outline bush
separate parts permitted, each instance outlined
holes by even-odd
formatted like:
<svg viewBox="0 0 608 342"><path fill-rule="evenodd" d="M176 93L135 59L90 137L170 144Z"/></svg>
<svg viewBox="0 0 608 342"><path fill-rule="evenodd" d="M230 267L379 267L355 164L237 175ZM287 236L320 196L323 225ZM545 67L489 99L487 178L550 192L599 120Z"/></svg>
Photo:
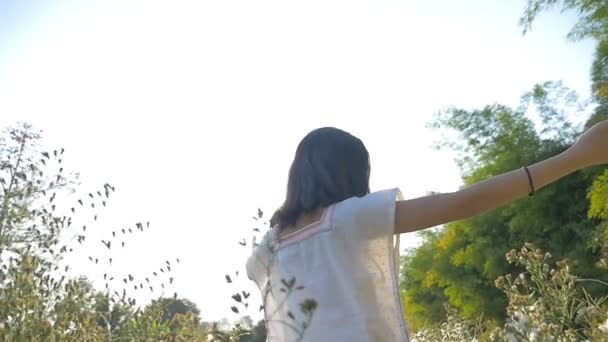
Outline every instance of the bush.
<svg viewBox="0 0 608 342"><path fill-rule="evenodd" d="M608 295L608 284L595 279L581 279L573 273L573 264L566 259L550 264L551 255L542 251L530 243L526 243L520 250L511 250L506 256L509 263L522 267L522 272L517 275L508 274L497 279L495 285L506 294L509 301L507 309L507 323L502 327L491 328L494 323L481 320L474 322L461 319L457 311L451 308L447 309L448 314L444 323L437 327L428 327L415 333L412 342L439 341L552 341L560 342L573 341L608 341L608 296L592 297L586 289L590 286L604 286Z"/></svg>
<svg viewBox="0 0 608 342"><path fill-rule="evenodd" d="M200 323L200 310L190 301L178 298L176 293L172 298L159 298L141 308L130 295L131 291L164 288L172 283L171 268L176 266L167 261L162 266L164 278L152 277L144 283L135 271L124 275L112 274L113 266L120 262L108 256L89 256L89 262L102 273L106 284L103 290L95 289L87 279L82 277L73 279L66 275L69 269L64 257L81 248L86 248L87 238L102 208L107 205L115 188L107 183L97 190L75 199L70 196L77 195L78 174L66 172L63 167L64 149L45 151L40 146L41 134L27 124L20 124L6 130L0 137L0 341L208 341L209 330ZM137 233L143 233L150 224L136 223L121 232L108 232L108 237L101 241L108 249L125 247L116 238L123 240ZM76 213L89 218L77 224ZM110 271L101 271L102 267Z"/></svg>

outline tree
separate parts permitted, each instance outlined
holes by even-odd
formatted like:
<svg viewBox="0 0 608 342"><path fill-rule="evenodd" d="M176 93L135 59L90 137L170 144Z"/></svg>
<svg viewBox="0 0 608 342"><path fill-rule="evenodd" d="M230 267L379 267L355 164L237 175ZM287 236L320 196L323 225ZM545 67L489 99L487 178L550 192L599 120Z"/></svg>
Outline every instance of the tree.
<svg viewBox="0 0 608 342"><path fill-rule="evenodd" d="M0 140L0 340L123 341L137 341L147 338L155 340L197 340L202 332L199 326L199 313L194 304L185 299L164 302L164 306L155 301L140 311L131 295L131 291L144 290L143 278L132 272L123 275L113 274L113 257L106 255L88 256L92 267L109 266L110 271L101 271L106 284L102 291L96 290L86 278L73 279L65 275L69 268L64 257L89 243L87 236L101 209L106 206L115 187L107 183L102 187L76 199L77 174L65 172L63 166L64 148L45 152L40 145L41 134L25 123L6 129ZM116 248L123 248L125 239L148 228L149 224L136 223L129 228L107 232L107 237L94 243L103 243L106 251ZM168 285L174 281L170 273L173 266L168 259L160 269ZM145 281L151 292L160 280L160 276ZM77 211L90 219L80 223L72 217ZM189 308L181 314L183 307Z"/></svg>
<svg viewBox="0 0 608 342"><path fill-rule="evenodd" d="M71 219L59 213L55 198L73 182L63 170L62 161L63 149L50 152L39 152L40 133L35 131L28 124L21 124L6 130L0 141L0 183L2 190L0 194L0 317L0 338L4 340L40 340L55 339L71 341L86 339L94 340L101 337L103 332L95 322L95 317L89 310L92 303L92 294L87 282L82 279L69 279L59 274L59 263L64 255L73 250L67 245L61 243L60 233L72 224Z"/></svg>
<svg viewBox="0 0 608 342"><path fill-rule="evenodd" d="M403 307L406 308L405 313L406 319L410 327L416 329L425 326L427 323L440 322L446 314L444 304L446 300L440 287L432 286L435 277L434 273L428 271L433 263L436 247L440 234L429 230L420 232L420 236L425 242L415 250L409 250L406 254L402 256L401 283Z"/></svg>
<svg viewBox="0 0 608 342"><path fill-rule="evenodd" d="M201 324L200 323L200 310L195 303L185 298L158 298L158 303L162 308L163 312L162 321L171 321L175 315L180 314L184 315L191 313L197 325Z"/></svg>
<svg viewBox="0 0 608 342"><path fill-rule="evenodd" d="M530 32L533 24L541 13L546 11L554 7L561 6L562 12L569 11L576 11L579 15L579 20L571 30L567 36L571 40L576 41L588 38L594 38L597 42L596 51L595 51L591 70L592 88L594 99L600 107L595 113L596 118L588 121L590 125L604 118L608 117L608 112L606 100L608 97L608 8L604 1L596 0L528 0L525 8L520 18L520 25L522 26L524 34Z"/></svg>
<svg viewBox="0 0 608 342"><path fill-rule="evenodd" d="M528 32L540 13L558 5L562 6L562 11L573 10L579 13L579 20L569 33L568 38L575 40L587 38L594 38L597 42L591 70L592 92L597 107L586 124L586 129L600 121L608 118L608 8L604 1L594 0L529 0L520 20L520 24L524 27L524 33ZM589 196L591 207L589 213L590 218L607 220L602 205L606 199L606 178L605 174L595 181ZM596 238L596 242L602 239Z"/></svg>
<svg viewBox="0 0 608 342"><path fill-rule="evenodd" d="M597 219L587 217L588 210L587 191L602 172L603 168L592 168L572 175L544 189L532 198L524 199L472 219L451 223L437 233L424 233L422 246L404 257L402 280L405 312L414 331L426 324L439 323L438 318L444 317L443 302L457 309L463 318L474 319L483 314L488 320L504 321L507 299L493 282L498 276L515 271L514 266L507 263L503 256L510 250L529 242L549 251L557 258L567 258L576 261L579 273L586 277L608 280L607 275L594 266L600 250L592 244L599 230ZM558 82L548 82L536 86L522 97L521 105L516 110L496 104L472 111L452 108L440 113L431 126L437 129L454 131L460 135L458 139L446 139L439 147L457 150L465 186L563 152L574 140L582 129L567 120L572 114L584 107L573 92ZM591 294L606 290L591 284L587 286ZM536 128L531 119L534 114L540 119L540 127Z"/></svg>
<svg viewBox="0 0 608 342"><path fill-rule="evenodd" d="M523 28L523 32L526 33L530 31L534 22L537 18L539 14L552 8L561 5L562 12L570 10L578 12L580 17L578 21L568 34L568 38L572 40L580 40L586 38L594 38L600 41L608 39L608 10L604 1L600 0L529 0L520 19L520 24Z"/></svg>
<svg viewBox="0 0 608 342"><path fill-rule="evenodd" d="M55 200L57 191L64 189L70 182L66 177L61 166L63 150L50 152L35 153L41 134L32 130L31 126L23 123L13 128L8 129L0 140L0 185L2 189L0 196L0 260L5 260L7 255L18 255L24 251L30 251L35 249L50 260L56 260L61 251L51 249L58 241L59 230L72 223L56 215L56 209ZM53 174L48 174L50 168ZM53 161L57 165L50 165ZM36 205L39 210L33 209Z"/></svg>
<svg viewBox="0 0 608 342"><path fill-rule="evenodd" d="M596 98L601 99L608 97L608 41L600 41L597 46L595 52L591 71L592 85L592 89L594 94Z"/></svg>
<svg viewBox="0 0 608 342"><path fill-rule="evenodd" d="M571 40L576 41L588 38L596 39L597 43L591 70L592 88L594 99L600 106L600 110L595 111L597 116L596 120L589 120L589 125L607 117L606 113L608 112L606 100L608 92L608 8L604 1L598 0L529 0L520 18L520 25L522 26L524 35L531 30L533 24L541 13L546 11L554 7L560 6L562 11L576 11L579 15L579 20L571 30L567 36Z"/></svg>

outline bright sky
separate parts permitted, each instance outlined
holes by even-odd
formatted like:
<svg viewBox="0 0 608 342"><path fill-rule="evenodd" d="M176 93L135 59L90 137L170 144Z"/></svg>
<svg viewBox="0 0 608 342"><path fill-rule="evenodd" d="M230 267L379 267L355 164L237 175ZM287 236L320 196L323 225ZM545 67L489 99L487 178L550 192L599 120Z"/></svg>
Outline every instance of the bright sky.
<svg viewBox="0 0 608 342"><path fill-rule="evenodd" d="M235 289L226 287L223 275L242 266L249 248L241 248L236 241L251 234L252 216L259 206L270 213L282 201L289 164L298 141L313 128L330 124L347 130L363 139L372 157L372 189L399 186L408 199L431 191L453 191L460 185L459 173L450 155L429 149L436 135L424 127L435 112L449 105L471 108L497 102L515 106L521 94L535 83L559 79L586 96L589 86L589 73L593 43L569 43L563 38L575 19L555 13L541 17L531 34L522 38L517 22L525 1L473 0L310 0L50 1L4 0L0 2L0 126L5 126L22 119L44 130L49 147L65 147L68 167L81 173L83 194L109 181L118 189L94 230L91 243L71 260L75 274L86 274L100 286L102 270L92 267L85 256L105 253L99 239L118 229L139 221L151 220L151 230L127 240L127 247L113 254L120 271L131 270L135 276L146 275L164 264L165 259L180 257L182 264L176 269L173 290L199 304L205 320L232 317L229 298ZM401 237L405 247L417 244L414 234Z"/></svg>

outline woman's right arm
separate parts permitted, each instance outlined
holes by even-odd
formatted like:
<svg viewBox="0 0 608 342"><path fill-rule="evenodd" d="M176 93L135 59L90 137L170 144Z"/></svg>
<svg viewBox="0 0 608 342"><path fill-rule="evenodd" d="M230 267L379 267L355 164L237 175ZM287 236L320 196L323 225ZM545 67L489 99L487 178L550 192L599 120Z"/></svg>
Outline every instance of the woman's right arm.
<svg viewBox="0 0 608 342"><path fill-rule="evenodd" d="M456 192L427 196L405 201L398 201L396 205L395 224L395 233L399 234L423 229L468 218L497 208L518 199L528 195L531 189L530 182L526 170L522 168L480 182ZM528 167L532 181L534 189L538 190L573 172L593 165L608 164L608 121L604 121L595 125L579 138L575 144L566 151L556 156L542 161Z"/></svg>

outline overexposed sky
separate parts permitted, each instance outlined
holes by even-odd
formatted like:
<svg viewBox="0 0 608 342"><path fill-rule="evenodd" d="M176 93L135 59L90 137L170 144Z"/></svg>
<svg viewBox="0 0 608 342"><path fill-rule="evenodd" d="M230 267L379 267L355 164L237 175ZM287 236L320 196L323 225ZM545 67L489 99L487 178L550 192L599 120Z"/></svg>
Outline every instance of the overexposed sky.
<svg viewBox="0 0 608 342"><path fill-rule="evenodd" d="M21 1L0 0L0 125L5 126L22 119L43 130L49 147L65 147L68 167L82 174L84 193L108 181L118 189L97 224L91 226L92 242L71 258L75 274L86 274L100 285L102 270L92 267L85 256L105 253L99 240L112 231L139 221L151 221L151 229L128 240L125 248L115 252L116 272L132 271L135 276L147 274L163 265L165 259L181 258L172 290L198 303L205 321L234 316L228 309L233 288L226 288L223 274L242 266L249 248L241 248L236 241L250 235L257 207L270 212L282 201L289 164L298 141L313 128L331 124L361 137L372 154L372 189L400 186L407 199L431 191L453 191L460 185L460 177L450 155L429 149L436 135L424 127L435 112L449 105L473 108L496 102L516 106L520 95L538 81L561 80L584 95L588 94L592 42L569 43L563 38L576 18L553 13L542 16L530 34L522 38L517 22L525 1L454 0L220 0ZM404 246L416 245L415 235L403 235Z"/></svg>

